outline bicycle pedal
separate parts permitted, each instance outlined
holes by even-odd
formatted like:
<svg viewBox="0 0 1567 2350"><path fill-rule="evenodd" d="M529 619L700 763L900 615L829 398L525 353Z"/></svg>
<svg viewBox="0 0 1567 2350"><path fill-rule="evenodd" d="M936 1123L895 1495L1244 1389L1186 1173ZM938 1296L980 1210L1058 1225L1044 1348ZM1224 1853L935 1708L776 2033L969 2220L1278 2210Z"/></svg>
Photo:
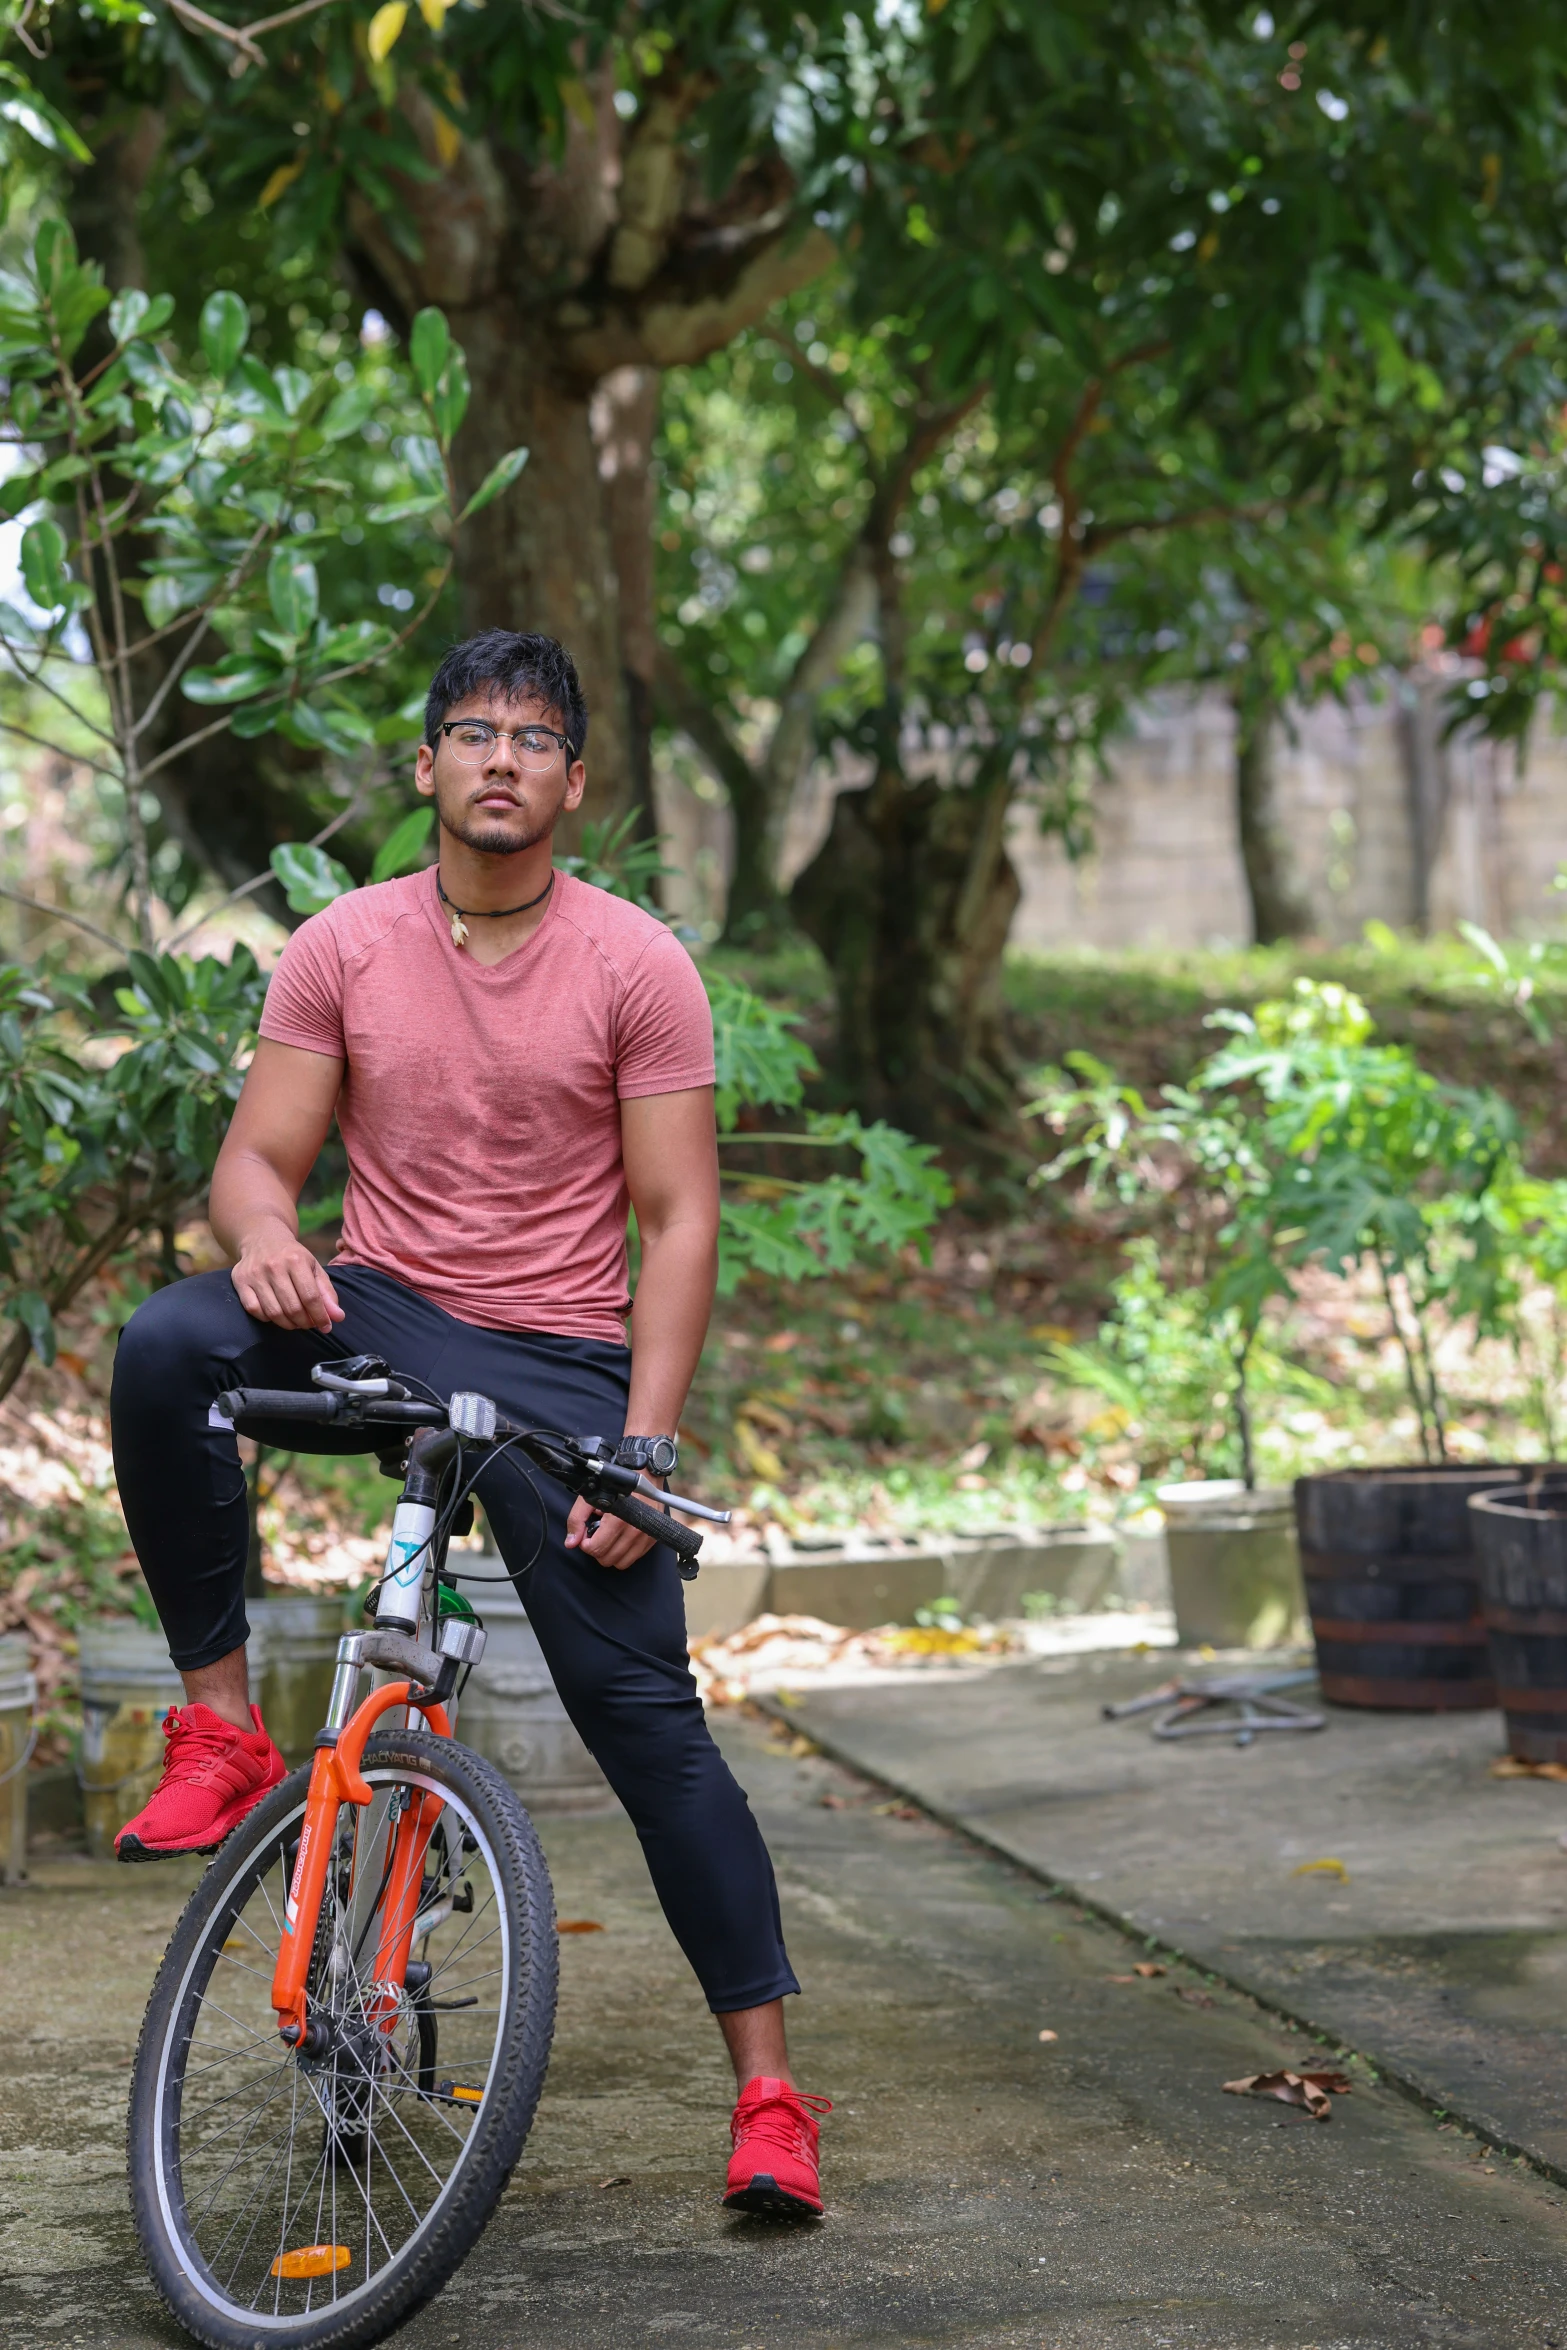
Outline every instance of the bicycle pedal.
<svg viewBox="0 0 1567 2350"><path fill-rule="evenodd" d="M470 2104L481 2103L484 2093L483 2089L466 2084L448 2081L440 2084L433 2093L436 2097L446 2101Z"/></svg>

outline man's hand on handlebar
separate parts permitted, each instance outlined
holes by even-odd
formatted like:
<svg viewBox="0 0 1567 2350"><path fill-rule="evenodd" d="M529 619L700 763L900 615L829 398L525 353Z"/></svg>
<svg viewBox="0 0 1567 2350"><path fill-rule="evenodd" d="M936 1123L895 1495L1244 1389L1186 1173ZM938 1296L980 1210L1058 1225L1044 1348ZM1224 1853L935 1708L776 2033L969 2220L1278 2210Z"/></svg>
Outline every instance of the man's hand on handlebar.
<svg viewBox="0 0 1567 2350"><path fill-rule="evenodd" d="M253 1318L290 1330L313 1330L326 1335L345 1316L326 1271L300 1239L281 1220L260 1223L246 1237L231 1277L240 1302Z"/></svg>
<svg viewBox="0 0 1567 2350"><path fill-rule="evenodd" d="M605 1514L591 1535L586 1530L594 1511L592 1502L579 1496L574 1502L568 1518L565 1542L567 1548L578 1548L602 1566L619 1570L629 1568L653 1546L651 1537L616 1517Z"/></svg>

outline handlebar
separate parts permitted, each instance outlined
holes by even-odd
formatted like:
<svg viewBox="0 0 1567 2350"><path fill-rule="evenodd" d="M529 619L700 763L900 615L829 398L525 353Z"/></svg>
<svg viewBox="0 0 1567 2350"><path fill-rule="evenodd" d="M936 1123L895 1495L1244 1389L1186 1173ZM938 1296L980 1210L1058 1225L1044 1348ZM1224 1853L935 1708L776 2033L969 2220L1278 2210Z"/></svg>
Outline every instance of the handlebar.
<svg viewBox="0 0 1567 2350"><path fill-rule="evenodd" d="M521 1429L499 1418L485 1398L463 1397L464 1405L482 1404L487 1433L479 1435L470 1423L461 1430L461 1441L478 1447L512 1445L524 1451L550 1476L590 1502L597 1513L614 1515L676 1552L683 1576L693 1575L703 1537L668 1513L688 1505L692 1512L726 1523L726 1515L670 1493L666 1506L638 1496L639 1473L614 1461L606 1442ZM216 1407L242 1433L249 1433L243 1424L287 1420L357 1428L370 1423L411 1429L444 1430L452 1424L450 1408L432 1401L349 1390L344 1384L326 1391L237 1388L220 1394Z"/></svg>
<svg viewBox="0 0 1567 2350"><path fill-rule="evenodd" d="M447 1426L448 1413L438 1405L412 1400L352 1397L343 1393L239 1388L222 1393L217 1400L217 1409L238 1425L241 1419L263 1420L290 1419L329 1424L357 1425L366 1421L417 1428L441 1428Z"/></svg>

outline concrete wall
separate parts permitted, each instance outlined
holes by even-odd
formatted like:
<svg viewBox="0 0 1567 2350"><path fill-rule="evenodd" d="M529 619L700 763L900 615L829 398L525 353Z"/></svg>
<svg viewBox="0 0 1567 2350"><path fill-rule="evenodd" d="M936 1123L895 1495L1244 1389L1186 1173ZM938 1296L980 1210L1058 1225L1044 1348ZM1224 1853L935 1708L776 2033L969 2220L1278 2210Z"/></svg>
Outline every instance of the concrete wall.
<svg viewBox="0 0 1567 2350"><path fill-rule="evenodd" d="M1330 701L1291 714L1278 745L1280 815L1317 936L1334 941L1356 938L1371 918L1399 927L1445 928L1465 917L1506 936L1560 929L1567 907L1550 883L1567 858L1567 735L1542 721L1521 766L1512 750L1467 738L1444 742L1453 674L1446 656L1413 678L1390 677L1343 705ZM1014 813L1010 846L1024 889L1011 937L1021 947L1248 944L1251 922L1234 816L1234 716L1224 695L1170 692L1139 706L1092 793L1094 851L1075 863L1022 805ZM660 766L659 803L673 862L684 869L674 908L716 932L729 853L728 810L687 760L676 755ZM822 766L808 779L791 817L785 855L786 879L806 863L826 831L835 789L852 779Z"/></svg>

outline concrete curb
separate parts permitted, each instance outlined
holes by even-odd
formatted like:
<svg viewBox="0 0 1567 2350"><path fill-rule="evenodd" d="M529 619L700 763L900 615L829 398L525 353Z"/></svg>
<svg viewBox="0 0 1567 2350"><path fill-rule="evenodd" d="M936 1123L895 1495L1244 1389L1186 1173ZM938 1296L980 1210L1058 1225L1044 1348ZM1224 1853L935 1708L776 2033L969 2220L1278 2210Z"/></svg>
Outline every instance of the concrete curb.
<svg viewBox="0 0 1567 2350"><path fill-rule="evenodd" d="M965 1614L995 1621L1022 1616L1024 1594L1047 1594L1063 1612L1078 1614L1105 1608L1114 1592L1137 1604L1168 1607L1168 1575L1163 1534L1138 1538L1086 1527L1045 1527L936 1538L906 1551L861 1544L809 1551L775 1538L765 1558L704 1557L697 1580L686 1588L687 1629L690 1637L725 1637L763 1613L809 1615L853 1631L913 1621L917 1609L950 1595Z"/></svg>
<svg viewBox="0 0 1567 2350"><path fill-rule="evenodd" d="M1558 2187L1567 2188L1567 2167L1462 2106L1414 2066L1391 2061L1370 2047L1353 2046L1334 2028L1282 2000L1276 1992L1146 1929L1124 1912L1057 1874L910 1786L866 1765L848 1746L803 1721L798 1707L784 1703L776 1693L756 1692L746 1700L771 1719L805 1737L824 1755L919 1810L925 1815L1135 1942L1141 1950L1177 1961L1205 1979L1222 1985L1299 2032L1308 2034L1335 2055L1362 2063L1374 2080L1384 2082L1437 2119L1454 2121L1487 2147L1523 2164Z"/></svg>

